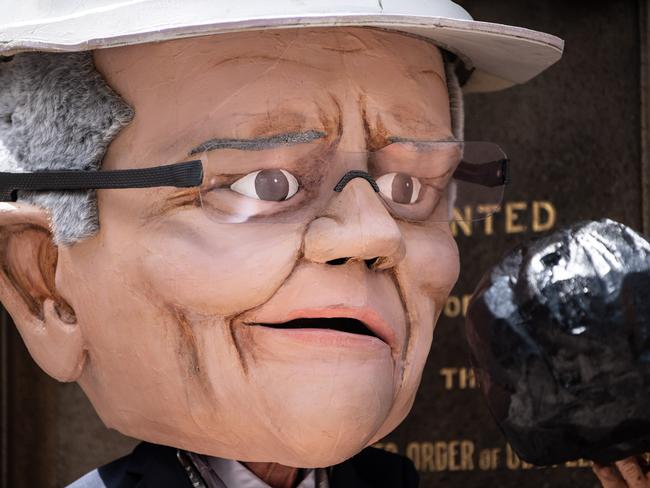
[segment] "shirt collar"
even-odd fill
[[[191,454],[191,458],[205,479],[208,488],[270,488],[268,485],[249,470],[242,464],[237,461],[214,457],[202,456]],[[302,481],[297,488],[329,488],[327,473],[325,469],[310,469]]]

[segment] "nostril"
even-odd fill
[[[379,258],[377,257],[374,258],[365,260],[365,263],[368,269],[372,269],[373,265],[377,262]]]
[[[344,258],[339,258],[327,261],[326,264],[333,265],[342,265],[348,262],[350,258],[348,257],[342,257]]]

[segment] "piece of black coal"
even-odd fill
[[[537,465],[551,465],[582,457],[605,463],[650,450],[650,243],[628,227],[610,220],[595,222],[582,222],[515,249],[483,277],[469,304],[466,327],[473,365],[493,415],[516,453],[524,460]]]

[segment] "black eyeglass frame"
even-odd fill
[[[203,178],[203,165],[201,160],[192,160],[167,165],[145,168],[99,171],[77,170],[52,170],[22,173],[0,172],[0,202],[16,202],[18,191],[61,191],[166,187],[189,188],[201,186]],[[487,187],[495,187],[510,184],[508,157],[478,165],[461,160],[452,177],[455,179]],[[340,191],[350,179],[361,176],[359,171],[349,171],[335,187],[333,191]],[[375,191],[379,191],[378,186],[370,176],[364,172],[363,177],[369,181]]]

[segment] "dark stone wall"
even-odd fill
[[[409,455],[420,469],[423,486],[494,487],[591,487],[597,484],[586,462],[542,469],[528,467],[509,452],[505,441],[491,419],[470,372],[463,330],[463,308],[482,272],[497,261],[505,251],[521,241],[577,220],[610,217],[641,231],[643,206],[642,195],[640,29],[640,6],[638,1],[536,0],[459,0],[477,19],[523,26],[556,34],[566,40],[566,55],[560,63],[527,85],[492,94],[467,96],[467,139],[499,142],[512,159],[512,182],[503,212],[490,221],[475,224],[471,229],[456,227],[463,265],[462,275],[441,317],[419,394],[412,412],[403,425],[383,442],[383,447]],[[45,376],[31,360],[6,314],[0,325],[0,421],[2,425],[0,487],[61,487],[94,467],[129,451],[135,442],[105,429],[76,384],[58,384]]]

